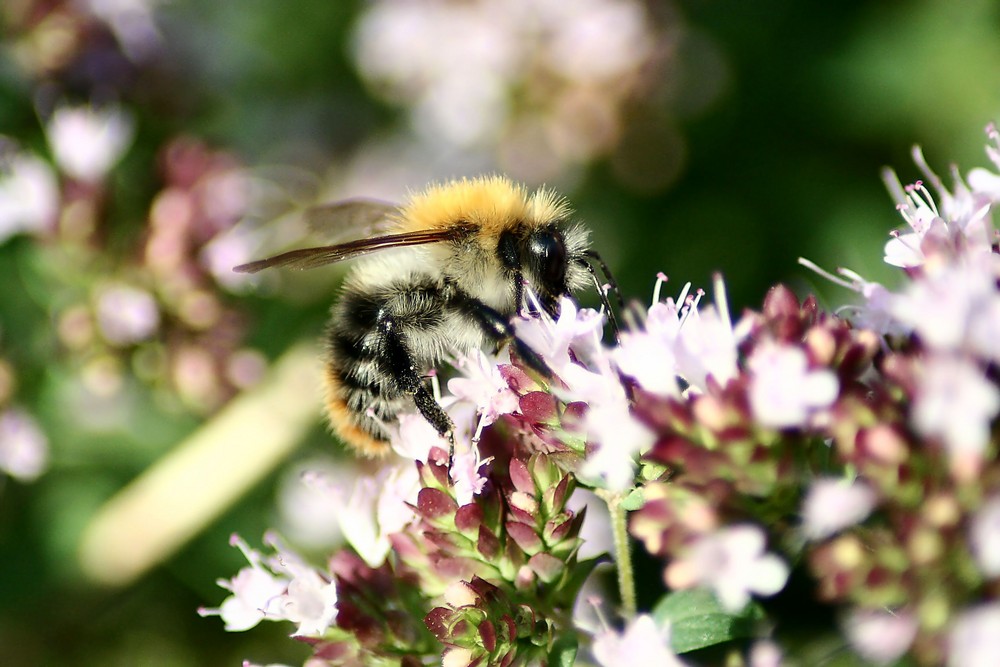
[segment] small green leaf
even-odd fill
[[[764,617],[762,607],[752,602],[736,614],[731,614],[722,609],[711,592],[704,589],[691,589],[673,592],[663,597],[653,610],[653,616],[659,625],[670,624],[671,642],[674,651],[680,654],[736,639],[754,637],[756,624]]]
[[[646,482],[658,480],[666,474],[669,469],[669,467],[665,465],[648,461],[642,461],[640,469],[640,478]]]
[[[552,649],[549,654],[548,663],[549,667],[571,667],[575,664],[575,660],[578,649],[578,643],[577,638],[573,635],[566,635],[557,639],[554,643]]]
[[[642,488],[635,488],[621,501],[621,507],[627,511],[633,511],[641,509],[645,503],[644,493]]]

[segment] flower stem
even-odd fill
[[[636,615],[636,596],[635,585],[627,527],[627,512],[622,505],[623,495],[596,488],[597,495],[603,499],[608,506],[613,536],[622,616],[628,621]]]

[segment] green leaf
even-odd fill
[[[571,667],[575,664],[575,660],[578,649],[578,641],[575,635],[566,635],[557,639],[554,643],[552,649],[549,654],[547,664],[551,667]]]
[[[652,613],[655,620],[662,626],[669,622],[673,650],[680,654],[736,639],[754,637],[757,623],[764,617],[763,608],[752,602],[736,615],[724,611],[710,591],[703,589],[690,589],[669,593],[658,602]]]
[[[641,509],[645,503],[644,493],[642,488],[635,488],[621,501],[621,507],[627,511],[633,511]]]

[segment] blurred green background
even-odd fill
[[[532,185],[548,183],[568,195],[628,297],[648,301],[657,271],[668,273],[673,295],[688,281],[709,290],[712,271],[724,273],[733,312],[759,305],[769,285],[785,281],[802,294],[815,288],[829,307],[851,300],[849,292],[821,282],[795,262],[802,255],[829,269],[847,265],[871,280],[894,281],[880,257],[889,230],[901,223],[880,181],[879,168],[892,164],[906,183],[919,177],[909,151],[918,142],[937,172],[985,165],[983,127],[1000,114],[1000,6],[992,0],[814,3],[791,0],[668,2],[650,0],[353,2],[344,0],[80,1],[4,0],[0,8],[0,152],[0,468],[0,641],[0,665],[205,665],[301,661],[307,651],[284,638],[290,627],[264,625],[244,634],[225,633],[219,620],[195,614],[225,597],[215,583],[246,564],[227,538],[237,531],[253,543],[271,526],[318,554],[331,542],[330,519],[295,495],[296,471],[309,465],[351,468],[317,420],[301,420],[293,442],[243,486],[221,500],[152,566],[113,580],[117,561],[92,544],[90,565],[81,560],[81,545],[108,502],[250,387],[268,382],[265,367],[296,342],[317,340],[342,268],[240,282],[227,267],[290,246],[313,242],[293,213],[305,205],[344,196],[365,195],[396,199],[434,179],[500,170]],[[62,135],[53,130],[58,114],[90,104],[97,113],[117,113],[118,129]],[[183,513],[169,503],[144,516],[142,528],[110,553],[152,544],[160,524]],[[215,482],[180,473],[164,497],[199,498]],[[60,154],[75,149],[94,152],[88,170]],[[251,437],[231,454],[233,466],[257,445]],[[224,486],[230,467],[224,462],[209,472]]]

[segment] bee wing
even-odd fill
[[[372,237],[340,244],[294,250],[264,259],[237,266],[234,271],[242,273],[255,273],[264,269],[274,267],[288,267],[298,269],[309,269],[369,254],[380,250],[439,242],[457,238],[460,230],[448,229],[418,230],[410,232]]]
[[[306,223],[310,229],[324,239],[334,243],[349,238],[373,237],[387,235],[392,232],[396,224],[393,215],[399,211],[399,206],[390,202],[367,198],[353,198],[332,203],[313,206],[306,209],[303,214]]]

